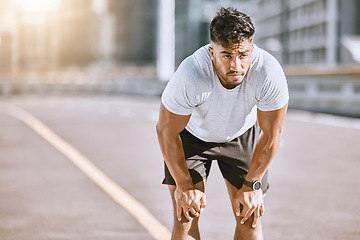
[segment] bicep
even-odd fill
[[[286,105],[277,110],[271,111],[263,111],[258,109],[258,122],[260,127],[264,133],[265,134],[274,135],[280,134],[282,129],[286,114],[288,104],[284,104]]]
[[[164,105],[161,103],[160,109],[159,118],[157,125],[157,129],[164,132],[168,134],[179,134],[186,126],[189,120],[191,115],[181,115],[175,114],[166,109]]]

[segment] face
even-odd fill
[[[224,87],[228,89],[232,89],[239,85],[243,80],[250,66],[251,62],[251,54],[253,50],[254,46],[251,40],[245,40],[238,44],[231,45],[228,47],[223,47],[222,45],[212,42],[212,47],[209,47],[209,51],[211,55],[215,70],[219,78],[221,83]]]

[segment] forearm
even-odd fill
[[[158,139],[161,150],[166,164],[171,174],[175,181],[177,186],[181,186],[183,188],[192,188],[193,186],[192,180],[190,175],[186,164],[185,159],[182,143],[179,135],[177,134],[174,136],[170,136],[165,133],[158,131]]]
[[[245,180],[252,182],[257,180],[261,180],[278,150],[280,144],[281,136],[280,132],[272,136],[266,134],[262,134],[255,148],[252,160]]]

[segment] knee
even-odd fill
[[[252,217],[249,219],[243,224],[241,224],[241,217],[237,217],[236,215],[236,236],[238,236],[239,237],[235,239],[263,239],[262,225],[260,219],[258,222],[255,228],[253,226],[252,228],[253,219]]]
[[[198,217],[193,219],[189,220],[184,217],[179,221],[179,220],[175,218],[174,223],[174,225],[172,231],[172,238],[170,239],[200,239],[200,235],[198,225]]]
[[[238,230],[245,231],[253,231],[256,229],[252,227],[253,219],[253,217],[251,217],[244,223],[243,224],[241,223],[242,217],[236,216],[235,215],[236,223],[236,227]]]
[[[240,227],[246,228],[250,227],[248,228],[252,228],[253,218],[253,216],[252,216],[244,223],[243,224],[241,223],[242,217],[235,216],[236,221],[236,225]]]
[[[179,221],[175,215],[174,219],[174,223],[177,224],[186,226],[187,225],[197,224],[200,216],[198,217],[192,217],[190,220],[185,217],[183,213],[180,220]]]

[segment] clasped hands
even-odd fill
[[[177,218],[180,222],[182,219],[182,213],[184,214],[185,218],[189,221],[190,221],[195,217],[199,217],[200,213],[206,206],[206,194],[201,191],[194,188],[192,189],[184,190],[178,187],[175,190],[174,197],[175,197],[177,213]]]

